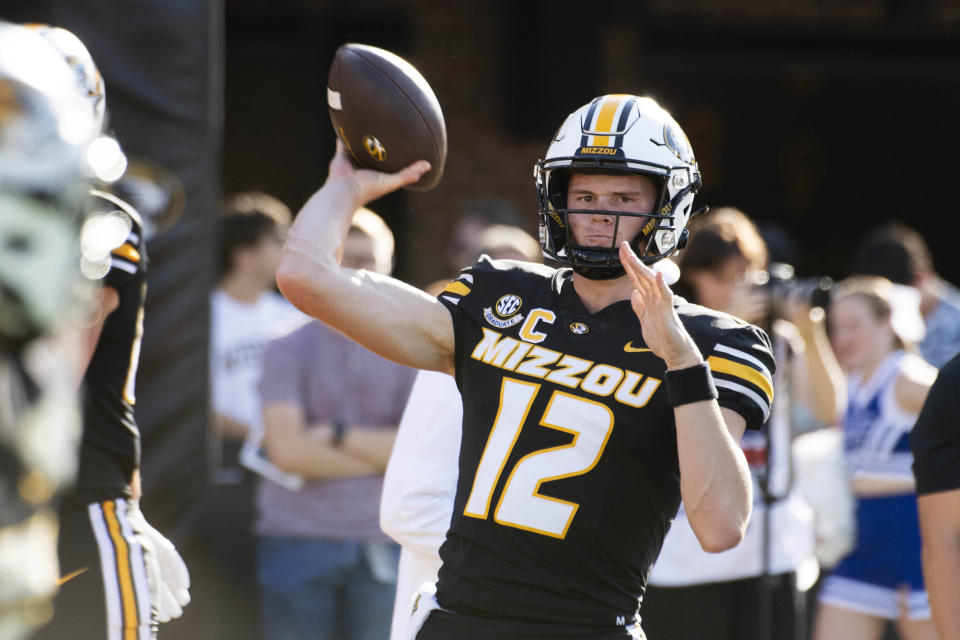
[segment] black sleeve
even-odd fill
[[[918,495],[960,488],[960,353],[942,368],[931,390],[915,425],[910,434],[910,445],[914,457],[913,470],[916,479]]]

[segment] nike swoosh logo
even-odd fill
[[[632,345],[632,341],[624,344],[624,351],[631,353],[649,352],[652,350],[649,348],[641,348],[630,346]]]
[[[84,567],[74,571],[64,576],[59,578],[56,583],[57,586],[61,586],[76,577],[84,573],[89,570],[89,567]]]

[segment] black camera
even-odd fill
[[[784,263],[770,263],[767,270],[758,274],[756,278],[756,284],[767,291],[770,297],[770,318],[783,318],[782,311],[785,301],[792,297],[798,297],[806,301],[811,308],[820,307],[826,310],[829,305],[831,288],[833,284],[832,278],[825,276],[819,276],[803,278],[796,278],[794,266]]]

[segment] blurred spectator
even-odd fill
[[[734,315],[768,329],[778,364],[774,380],[775,391],[771,417],[763,431],[746,431],[741,442],[753,475],[755,504],[746,534],[738,547],[715,555],[703,551],[690,526],[682,507],[667,535],[651,575],[641,608],[642,625],[651,638],[689,639],[702,638],[740,640],[797,639],[805,637],[805,615],[796,572],[805,570],[800,589],[806,590],[815,575],[813,513],[792,481],[791,442],[795,433],[836,423],[843,403],[843,375],[829,347],[822,308],[812,309],[804,298],[755,285],[768,263],[767,247],[752,221],[738,209],[720,208],[693,224],[687,247],[679,253],[680,279],[674,290],[696,303]],[[788,298],[773,309],[772,300],[780,295]]]
[[[408,636],[407,625],[415,592],[425,583],[436,581],[440,563],[439,550],[450,523],[457,483],[463,404],[455,380],[448,374],[421,369],[417,375],[403,414],[386,471],[380,509],[380,523],[383,530],[401,545],[396,594],[390,636],[391,640],[405,640]],[[483,253],[492,258],[541,262],[541,245],[531,236],[518,227],[492,224],[481,232],[475,242],[477,254],[463,257],[473,262]],[[440,295],[449,279],[434,283],[427,292],[433,295]]]
[[[467,265],[472,264],[472,259],[478,254],[476,243],[484,229],[490,226],[491,222],[481,215],[475,214],[467,214],[460,217],[454,226],[450,235],[450,240],[446,248],[444,269],[454,274]]]
[[[458,233],[466,233],[470,228],[477,234],[469,240],[469,250],[463,247],[455,253],[450,254],[452,262],[449,268],[449,274],[426,285],[423,289],[432,295],[438,295],[461,269],[474,263],[479,256],[484,253],[498,259],[509,259],[541,262],[543,256],[538,242],[524,230],[514,225],[496,224],[479,225],[475,229],[473,226],[476,219],[472,218],[473,222],[463,227],[458,226]]]
[[[310,320],[275,291],[275,273],[282,239],[292,217],[284,203],[262,192],[242,192],[226,198],[220,224],[219,281],[211,296],[211,399],[215,431],[212,440],[216,445],[212,481],[216,488],[207,515],[207,533],[216,576],[216,615],[220,638],[236,640],[259,637],[259,609],[254,568],[255,546],[252,531],[256,477],[241,461],[241,451],[248,452],[245,465],[283,482],[295,482],[257,455],[264,430],[258,390],[266,344]]]
[[[768,253],[768,263],[776,262],[796,265],[801,257],[795,238],[788,227],[778,221],[765,220],[757,222],[757,228],[767,247]]]
[[[899,222],[890,222],[875,228],[867,234],[859,246],[852,262],[851,274],[883,276],[895,284],[912,286],[920,292],[920,310],[926,326],[926,335],[919,344],[920,355],[936,367],[941,367],[960,350],[960,291],[942,279],[936,272],[927,243],[917,231]]]
[[[911,449],[914,456],[913,468],[917,489],[922,542],[924,575],[935,625],[940,638],[960,638],[960,427],[960,397],[957,392],[960,387],[960,354],[953,357],[940,371],[932,387],[910,436]]]
[[[378,510],[385,469],[403,407],[413,382],[414,370],[386,361],[319,322],[312,322],[267,346],[261,386],[268,456],[282,470],[307,477],[304,487],[296,492],[272,482],[261,482],[258,499],[258,575],[262,605],[264,637],[273,640],[381,640],[388,636],[395,586],[399,548],[379,530]],[[358,270],[357,278],[390,273],[394,242],[389,229],[377,215],[363,208],[355,214],[342,251],[341,265]]]
[[[464,212],[458,217],[449,233],[440,265],[444,270],[456,275],[464,267],[473,264],[480,253],[480,247],[485,229],[493,226],[502,229],[516,229],[524,233],[517,225],[520,219],[511,203],[495,198],[478,198],[464,202]]]
[[[856,540],[854,549],[842,559],[822,585],[814,632],[815,640],[872,640],[882,635],[887,621],[895,621],[900,635],[911,640],[936,637],[922,575],[920,539],[909,436],[937,371],[913,352],[906,336],[919,337],[915,326],[921,323],[915,297],[899,297],[896,286],[877,276],[854,276],[835,286],[829,312],[830,334],[835,353],[848,376],[848,406],[843,423],[846,460],[856,501]]]

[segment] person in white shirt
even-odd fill
[[[396,595],[392,620],[390,640],[406,639],[407,625],[415,592],[425,583],[435,582],[440,565],[439,548],[444,540],[450,522],[458,477],[457,457],[460,449],[462,413],[461,397],[454,379],[447,374],[426,370],[419,370],[404,412],[385,474],[380,510],[380,524],[385,533],[401,544]],[[479,254],[486,254],[495,259],[515,259],[536,262],[541,260],[539,243],[521,228],[504,225],[490,225],[477,238],[477,254],[466,264],[471,264]],[[431,294],[437,294],[449,281],[443,280],[431,285]]]
[[[217,577],[217,614],[221,638],[259,638],[258,598],[254,576],[254,538],[251,530],[254,517],[254,495],[258,476],[250,470],[293,489],[303,483],[299,477],[279,471],[260,452],[264,428],[258,390],[266,344],[311,320],[275,291],[275,272],[283,238],[291,219],[290,211],[280,200],[261,192],[242,192],[226,198],[221,218],[219,262],[221,277],[211,295],[210,376],[213,429],[211,436],[213,497],[205,530],[210,541],[211,557]]]

